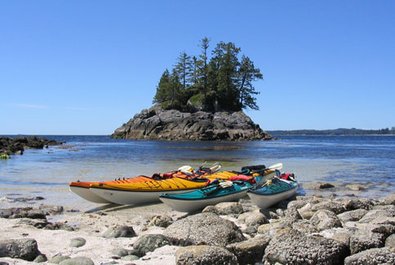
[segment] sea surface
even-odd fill
[[[380,197],[395,191],[395,136],[285,136],[273,141],[229,142],[191,142],[145,141],[115,140],[107,136],[44,136],[48,138],[66,142],[62,145],[42,150],[28,150],[22,155],[16,155],[8,160],[0,160],[0,204],[12,203],[23,198],[44,197],[43,203],[76,207],[90,204],[68,191],[68,182],[78,180],[110,180],[116,178],[129,177],[142,174],[149,175],[153,173],[170,171],[184,165],[197,167],[206,161],[207,165],[219,161],[224,169],[239,170],[241,166],[261,164],[268,166],[280,162],[284,164],[283,171],[294,172],[302,186],[300,193],[304,193],[303,186],[316,182],[334,182],[343,187],[350,183],[358,183],[367,189],[358,192],[357,196]]]

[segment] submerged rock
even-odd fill
[[[233,222],[224,219],[213,213],[201,213],[199,214],[193,215],[177,221],[165,229],[164,235],[168,237],[171,242],[176,245],[196,245],[200,244],[220,246],[225,246],[232,243],[242,241],[245,239],[241,231]]]
[[[197,246],[191,246],[179,248],[176,252],[176,265],[192,265],[199,264],[203,265],[207,264],[219,264],[236,265],[238,264],[237,257],[229,251],[222,247],[214,246],[201,245]]]

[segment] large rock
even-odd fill
[[[282,232],[273,237],[265,251],[263,262],[266,264],[274,264],[278,263],[283,264],[311,264],[330,265],[343,264],[344,258],[349,254],[349,250],[347,246],[336,241],[318,236],[307,236],[299,232],[292,229],[284,229]]]
[[[243,213],[243,209],[242,205],[238,202],[223,202],[218,204],[214,206],[208,206],[205,208],[204,208],[202,212],[211,212],[215,213],[219,215],[237,215]]]
[[[231,244],[225,247],[231,252],[234,253],[237,257],[239,264],[254,264],[261,261],[265,250],[270,241],[270,237],[264,236],[258,236],[248,240],[236,243]]]
[[[385,246],[390,248],[395,249],[395,234],[393,234],[388,237],[387,238],[385,242]]]
[[[133,245],[133,247],[136,251],[137,256],[144,256],[146,253],[154,251],[157,248],[170,244],[170,242],[167,238],[167,237],[161,234],[148,234],[140,237]]]
[[[260,225],[265,224],[269,222],[265,215],[258,211],[255,211],[251,212],[247,212],[240,215],[239,214],[238,221],[243,222],[245,223],[247,227],[253,227],[258,228]]]
[[[163,234],[168,237],[171,242],[176,245],[196,245],[203,244],[207,245],[224,246],[236,242],[243,241],[245,238],[240,230],[233,222],[224,219],[213,213],[201,213],[195,215],[186,217],[175,222],[165,229]]]
[[[0,243],[0,257],[4,257],[17,258],[29,261],[33,261],[37,256],[41,254],[39,250],[38,249],[37,241],[33,239],[29,239],[28,238],[24,239],[17,239],[1,240]]]
[[[349,211],[345,212],[338,215],[338,217],[341,221],[345,223],[345,222],[354,221],[359,221],[368,211],[364,209],[355,209],[357,210]]]
[[[369,265],[390,264],[395,264],[395,253],[390,251],[388,248],[375,248],[367,250],[366,250],[350,256],[346,258],[344,264],[347,265]]]
[[[241,111],[237,112],[220,112],[212,113],[200,111],[192,113],[183,112],[176,110],[163,110],[158,104],[150,108],[146,109],[136,115],[130,120],[114,131],[112,137],[116,138],[133,139],[155,139],[178,140],[248,140],[271,139],[271,136],[266,133],[245,114]]]
[[[206,265],[219,264],[236,265],[238,264],[237,257],[229,251],[222,247],[214,246],[201,245],[199,246],[191,246],[179,248],[176,252],[176,265]]]
[[[310,222],[313,225],[320,231],[336,227],[341,227],[342,225],[340,220],[332,211],[326,210],[319,210],[311,217]]]
[[[351,254],[353,254],[372,248],[376,248],[383,247],[385,244],[385,237],[382,233],[377,233],[365,230],[357,230],[356,232],[351,235],[350,242],[350,246]]]

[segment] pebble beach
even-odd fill
[[[207,207],[200,212],[192,214],[176,212],[162,204],[154,204],[137,207],[113,205],[107,205],[83,211],[60,206],[41,204],[39,200],[29,204],[29,207],[14,207],[0,210],[0,224],[2,231],[0,241],[1,264],[27,264],[39,262],[46,264],[344,264],[395,264],[395,193],[380,199],[367,199],[356,197],[346,197],[298,196],[266,210],[260,210],[248,198],[242,199],[238,202],[226,202]]]

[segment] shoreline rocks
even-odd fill
[[[25,149],[41,149],[48,148],[49,146],[60,145],[64,143],[58,142],[54,140],[51,140],[34,136],[30,137],[23,137],[0,137],[0,159],[6,159],[10,158],[10,155],[20,154],[21,155],[24,153]]]
[[[191,113],[187,112],[181,112],[177,110],[164,110],[157,104],[152,107],[142,111],[120,127],[116,129],[112,135],[113,138],[126,139],[170,140],[229,140],[233,141],[242,140],[269,140],[273,138],[265,132],[256,124],[242,111],[236,112],[215,112],[215,113],[199,111]]]
[[[6,240],[0,240],[0,254],[10,264],[19,259],[25,259],[45,262],[47,256],[50,263],[55,260],[63,264],[76,264],[81,261],[85,264],[124,264],[131,262],[135,264],[258,264],[271,265],[300,264],[379,264],[395,262],[395,208],[393,194],[383,199],[373,199],[350,197],[298,196],[291,201],[284,201],[270,209],[260,210],[247,199],[229,203],[220,203],[195,214],[187,215],[164,209],[163,205],[137,207],[131,211],[129,207],[123,210],[105,209],[95,212],[84,213],[70,212],[60,207],[42,205],[38,208],[12,208],[0,210],[1,215],[0,222],[6,227],[4,231]],[[79,223],[78,230],[49,230],[48,225],[52,224],[41,217],[45,217],[52,221],[61,221],[65,226]],[[32,247],[31,255],[26,256],[22,241],[33,242],[26,245],[39,245],[40,249]],[[55,237],[63,238],[58,241]]]

